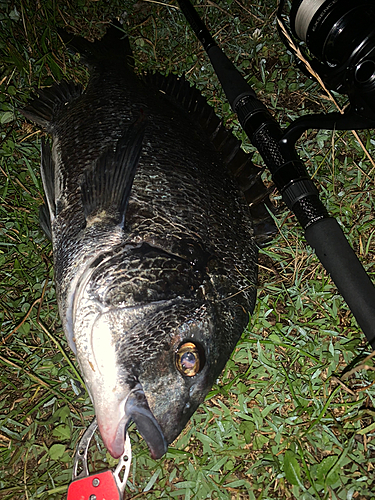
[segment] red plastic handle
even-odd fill
[[[79,479],[77,479],[70,484],[68,490],[67,500],[122,500],[111,469],[106,471],[101,473],[95,474]]]

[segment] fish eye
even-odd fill
[[[181,374],[188,377],[192,377],[201,371],[204,365],[204,360],[203,349],[199,346],[192,342],[185,342],[181,344],[176,353],[176,365]]]

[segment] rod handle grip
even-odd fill
[[[332,218],[326,218],[318,221],[309,226],[304,233],[307,241],[315,251],[317,256],[331,276],[332,279],[351,310],[373,349],[375,349],[375,287],[366,272],[350,245],[336,219]]]

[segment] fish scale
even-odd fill
[[[133,72],[129,42],[118,25],[113,25],[101,41],[92,42],[62,32],[63,37],[89,67],[90,77],[86,90],[65,82],[44,91],[23,111],[25,115],[46,129],[52,136],[52,147],[47,143],[43,145],[42,174],[48,208],[42,208],[44,223],[52,237],[57,300],[64,330],[77,359],[95,409],[102,438],[111,455],[118,458],[122,454],[127,426],[133,421],[149,446],[153,457],[160,457],[184,427],[219,375],[247,324],[255,303],[257,271],[257,246],[254,233],[255,224],[258,241],[267,241],[275,229],[265,205],[270,206],[267,191],[261,180],[261,172],[240,148],[239,141],[225,129],[203,97],[182,78],[156,74],[139,77]]]

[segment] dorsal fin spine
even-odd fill
[[[270,190],[263,183],[261,176],[263,170],[255,166],[251,160],[251,156],[242,151],[240,142],[231,132],[225,128],[211,106],[195,87],[191,87],[184,77],[178,77],[172,74],[165,77],[157,73],[147,73],[144,78],[146,83],[163,92],[174,100],[188,112],[191,117],[206,133],[214,148],[220,152],[224,161],[244,195],[247,202],[251,205],[250,210],[254,217],[255,226],[259,223],[259,227],[255,227],[256,240],[259,245],[263,245],[271,240],[271,235],[277,232],[275,224],[266,207],[272,211],[273,207],[269,197]]]

